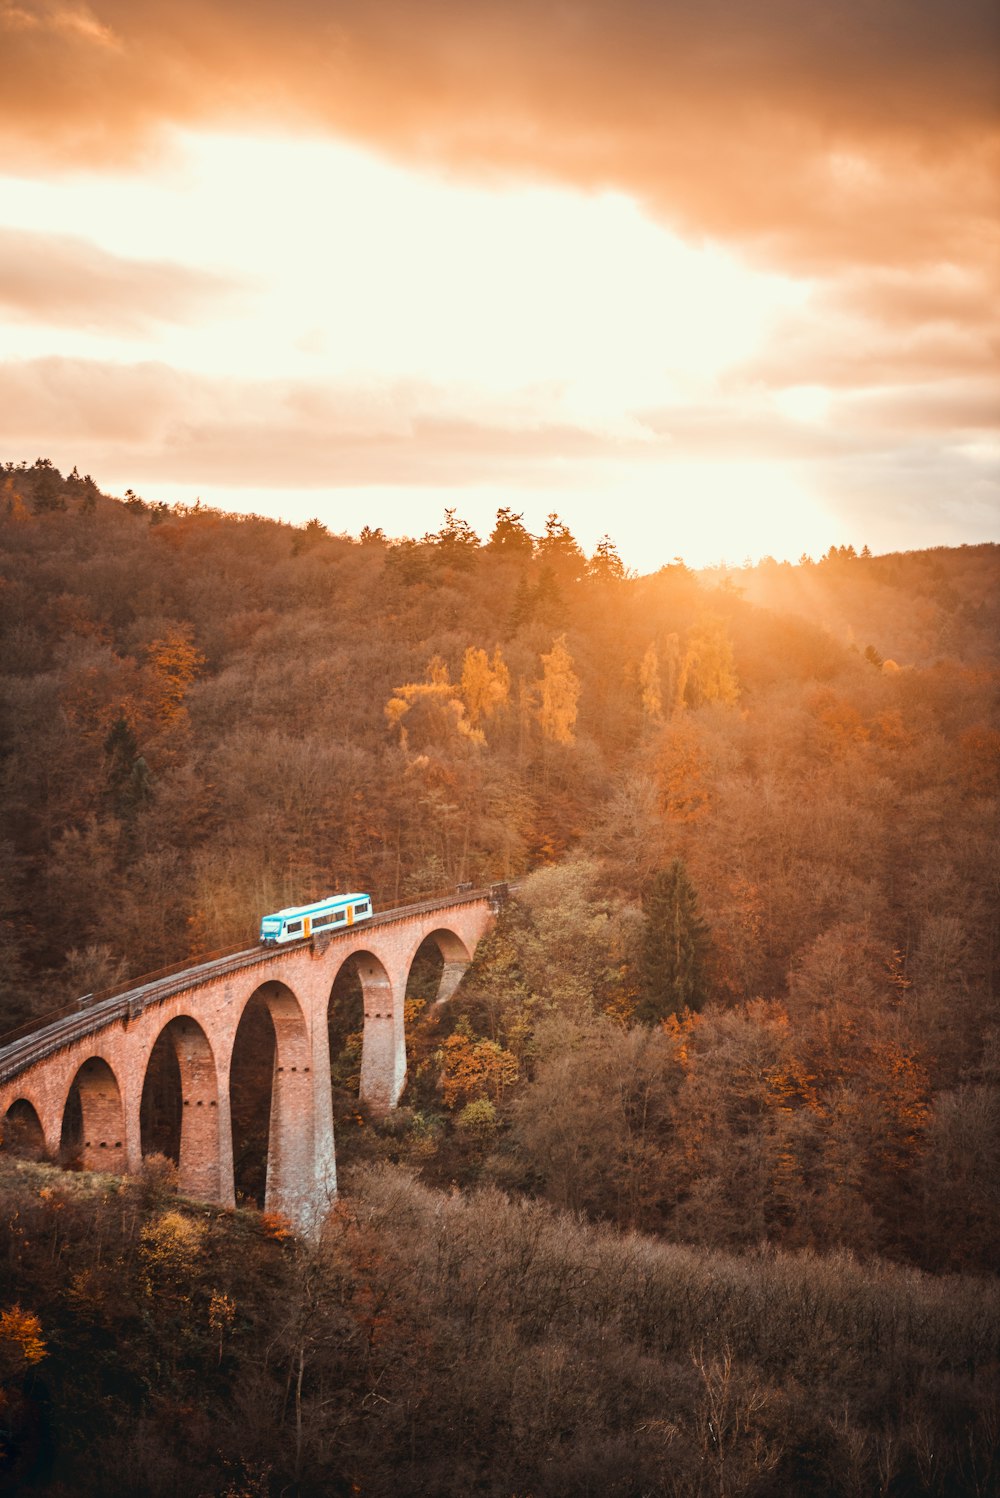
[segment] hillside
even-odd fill
[[[364,1171],[333,1215],[320,1244],[297,1244],[257,1213],[221,1213],[164,1197],[162,1180],[122,1182],[4,1165],[0,1296],[21,1301],[16,1314],[0,1312],[0,1375],[4,1388],[0,1486],[6,1492],[169,1498],[183,1493],[258,1498],[281,1494],[506,1498],[522,1491],[549,1498],[600,1492],[613,1498],[864,1493],[983,1495],[995,1488],[997,1457],[991,1390],[998,1316],[998,1287],[967,1279],[937,1280],[879,1263],[695,1251],[589,1226],[537,1203],[509,1202],[494,1191],[449,1195],[428,1191],[399,1170]]]
[[[3,814],[0,901],[0,1023],[5,1029],[72,997],[235,940],[253,941],[261,912],[342,888],[369,889],[380,907],[469,881],[521,880],[446,1011],[427,1009],[441,955],[422,949],[407,988],[408,1082],[399,1110],[379,1122],[358,1106],[359,987],[344,970],[328,1009],[342,1197],[322,1245],[296,1245],[266,1214],[209,1212],[170,1195],[178,1128],[169,1075],[151,1066],[142,1116],[158,1151],[140,1180],[121,1182],[4,1162],[0,1397],[7,1411],[0,1478],[53,1493],[497,1492],[986,1494],[996,1482],[997,1244],[1000,1240],[1000,652],[1000,547],[869,557],[842,548],[818,562],[697,575],[679,562],[647,577],[626,576],[610,539],[588,560],[558,516],[534,539],[509,509],[481,540],[449,509],[435,535],[399,540],[115,498],[44,463],[5,469],[0,504]],[[237,1037],[230,1086],[241,1202],[262,1201],[273,1034],[251,1003]]]

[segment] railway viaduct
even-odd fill
[[[15,1124],[33,1134],[48,1156],[59,1157],[69,1103],[78,1099],[79,1159],[84,1168],[134,1174],[142,1164],[141,1103],[153,1047],[165,1036],[176,1054],[181,1086],[179,1189],[191,1197],[224,1205],[234,1205],[233,1133],[230,1106],[230,1071],[239,1022],[253,999],[267,1006],[275,1037],[268,1143],[265,1209],[282,1213],[302,1232],[314,1229],[336,1191],[328,1014],[334,980],[347,964],[360,979],[364,1008],[360,1097],[374,1112],[386,1112],[397,1104],[406,1079],[405,992],[414,957],[428,939],[444,961],[435,1003],[449,999],[508,891],[502,885],[384,912],[347,930],[277,947],[235,951],[139,982],[135,986],[63,1012],[0,1047],[0,1114],[5,1130]]]

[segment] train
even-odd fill
[[[314,935],[340,930],[372,917],[372,897],[366,893],[355,892],[330,896],[311,904],[295,907],[289,907],[261,918],[260,943],[270,945],[304,939]]]

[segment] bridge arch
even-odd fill
[[[178,1165],[178,1188],[183,1194],[205,1200],[219,1200],[222,1192],[218,1071],[212,1047],[203,1026],[189,1014],[179,1014],[161,1028],[147,1058],[140,1109],[140,1135],[143,1156],[155,1151],[168,1155]]]
[[[425,934],[412,951],[406,964],[407,980],[407,997],[411,997],[411,986],[422,966],[424,986],[434,991],[418,994],[432,1005],[443,1004],[454,994],[471,961],[471,954],[465,942],[451,929],[441,926]]]
[[[355,959],[359,954],[352,953],[345,957],[334,973],[327,1002],[326,1022],[332,1089],[354,1099],[359,1096],[366,1009],[364,980]],[[378,985],[388,982],[388,975],[380,963],[381,973],[375,972]]]
[[[178,1116],[172,1148],[183,1168],[182,1189],[227,1206],[234,1201],[232,1098],[237,1090],[244,1021],[256,1014],[263,1028],[264,1118],[262,1125],[261,1194],[267,1207],[282,1211],[305,1232],[314,1231],[336,1189],[328,1027],[331,985],[347,956],[357,984],[358,1027],[362,1035],[361,1096],[377,1112],[395,1107],[406,1078],[406,990],[418,952],[433,952],[436,983],[425,981],[426,997],[436,1004],[445,1001],[496,914],[505,892],[500,886],[377,913],[367,925],[269,950],[252,946],[137,980],[135,987],[92,1004],[67,1005],[28,1035],[13,1034],[0,1049],[0,1126],[10,1108],[25,1118],[38,1141],[29,1105],[41,1126],[48,1158],[69,1154],[81,1165],[115,1171],[138,1170],[152,1139],[147,1119],[143,1140],[143,1096],[154,1057],[168,1056]],[[205,1115],[216,1114],[217,1152]]]
[[[104,1057],[93,1055],[83,1062],[73,1077],[63,1106],[60,1151],[65,1160],[77,1159],[84,1169],[122,1173],[126,1170],[125,1122],[122,1092],[115,1072]]]
[[[0,1148],[4,1153],[23,1159],[40,1159],[45,1155],[46,1149],[43,1127],[36,1108],[28,1099],[21,1097],[14,1100],[7,1109],[0,1125]]]
[[[267,1112],[266,1157],[262,1199],[265,1210],[281,1212],[297,1221],[315,1178],[312,1055],[309,1027],[303,1007],[293,990],[281,980],[267,980],[248,994],[233,1035],[227,1068],[236,1186],[251,1184],[259,1201],[261,1188],[240,1167],[247,1154],[245,1132],[246,1100]]]
[[[338,968],[331,991],[331,1000],[345,970],[356,978],[361,990],[363,1023],[360,1069],[360,1097],[378,1111],[391,1107],[395,1102],[405,1070],[405,1043],[402,1038],[402,1001],[397,1005],[396,987],[389,972],[380,957],[366,947],[350,952]]]

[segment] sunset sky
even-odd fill
[[[367,522],[398,536],[438,528],[446,504],[486,534],[498,505],[512,505],[536,533],[554,509],[588,550],[608,531],[629,565],[646,572],[681,554],[691,565],[813,552],[847,541],[879,551],[1000,538],[998,190],[1000,175],[1000,13],[991,0],[683,0],[586,0],[582,3],[198,0],[0,0],[0,459],[75,464],[107,490],[323,521],[352,534]]]

